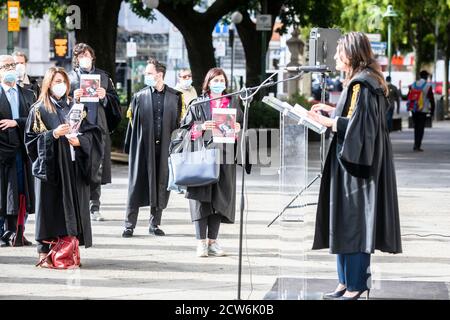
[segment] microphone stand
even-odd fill
[[[275,82],[271,80],[278,73],[274,73],[258,86],[248,88],[244,87],[240,90],[235,92],[223,95],[217,98],[204,99],[193,103],[190,105],[193,106],[220,99],[227,97],[239,96],[244,106],[244,116],[242,128],[241,141],[241,157],[242,167],[241,188],[240,211],[240,223],[239,246],[238,271],[238,277],[237,300],[241,300],[242,272],[242,258],[244,213],[245,207],[245,178],[246,154],[245,150],[246,144],[248,121],[248,111],[250,103],[254,96],[262,89],[271,87],[281,83],[301,78],[306,73],[300,70],[299,74],[289,78],[281,80]]]

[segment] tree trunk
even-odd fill
[[[415,75],[416,79],[420,79],[420,74],[422,62],[422,43],[423,39],[422,34],[422,23],[421,21],[417,21],[416,26],[415,43],[416,41],[415,51],[416,49],[415,62]]]
[[[237,25],[237,30],[243,46],[245,54],[246,62],[246,86],[251,87],[257,85],[260,81],[261,66],[261,62],[262,48],[261,49],[262,36],[261,32],[256,30],[256,26],[250,18],[249,14],[246,11],[243,15],[243,19],[241,23]],[[267,52],[267,45],[264,51]]]
[[[96,0],[94,5],[91,1],[77,0],[72,0],[71,3],[80,7],[81,11],[81,29],[75,30],[75,35],[77,43],[83,42],[89,45],[94,49],[96,57],[95,65],[109,73],[114,82],[116,66],[115,68],[116,47],[117,33],[118,17],[122,0]]]
[[[190,67],[192,69],[193,81],[193,85],[196,89],[198,93],[202,93],[202,87],[203,81],[208,71],[216,66],[212,36],[212,32],[200,24],[195,24],[192,29],[187,29],[179,30],[182,32],[186,45]]]
[[[256,30],[256,24],[251,19],[248,12],[242,12],[243,16],[242,22],[236,26],[244,49],[246,60],[246,86],[249,87],[254,86],[259,84],[261,79],[261,62],[262,56],[266,57],[270,41],[273,33],[269,31],[266,32],[266,40],[262,48],[262,32]],[[283,1],[278,0],[274,1],[267,1],[267,13],[272,15],[272,30],[276,19],[279,14]]]

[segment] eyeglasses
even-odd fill
[[[4,70],[3,69],[7,71],[10,70],[15,70],[15,68],[17,64],[18,63],[9,63],[11,64],[6,64],[2,66],[0,66],[0,70]]]
[[[193,77],[191,76],[193,75],[184,75],[179,77],[182,79],[187,80]]]

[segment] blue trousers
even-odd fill
[[[346,285],[348,291],[364,291],[370,288],[369,283],[371,277],[370,268],[370,261],[371,255],[364,253],[355,253],[351,254],[337,254],[337,270],[340,283]]]

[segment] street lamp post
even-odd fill
[[[235,37],[235,31],[234,29],[235,25],[241,23],[243,18],[242,14],[238,11],[237,11],[232,14],[231,18],[231,22],[232,22],[229,29],[229,45],[231,48],[231,73],[230,77],[231,81],[231,91],[233,91],[234,87],[234,69],[235,49],[235,41],[234,43]]]
[[[383,15],[383,17],[388,19],[388,72],[389,76],[391,76],[392,62],[392,38],[391,40],[392,34],[392,22],[393,18],[397,17],[398,15],[395,11],[392,5],[388,5],[386,12]]]

